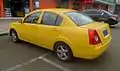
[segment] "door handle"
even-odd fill
[[[58,28],[55,28],[52,30],[57,31],[58,31]]]

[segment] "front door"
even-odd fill
[[[50,12],[44,12],[41,20],[41,25],[39,25],[39,31],[38,29],[39,33],[39,36],[38,34],[39,38],[39,43],[44,47],[49,48],[47,49],[52,49],[53,44],[55,40],[58,36],[60,32],[61,27],[60,26],[61,23],[63,19],[62,17],[54,13]]]
[[[37,39],[38,32],[37,34],[38,30],[38,24],[39,26],[38,22],[41,12],[35,12],[31,14],[26,17],[23,22],[20,26],[21,28],[19,30],[20,34],[19,32],[21,38],[26,41],[33,42],[31,43],[36,43],[37,42],[36,38]]]

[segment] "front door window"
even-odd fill
[[[28,16],[24,19],[24,23],[26,23],[37,24],[37,23],[39,19],[39,15],[40,17],[41,12],[36,12]]]

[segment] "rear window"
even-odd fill
[[[78,26],[92,23],[93,21],[91,18],[85,15],[80,13],[81,12],[75,11],[71,11],[73,12],[66,12],[65,14],[78,25]]]

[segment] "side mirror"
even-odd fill
[[[21,20],[17,21],[22,24],[23,22],[22,18]]]

